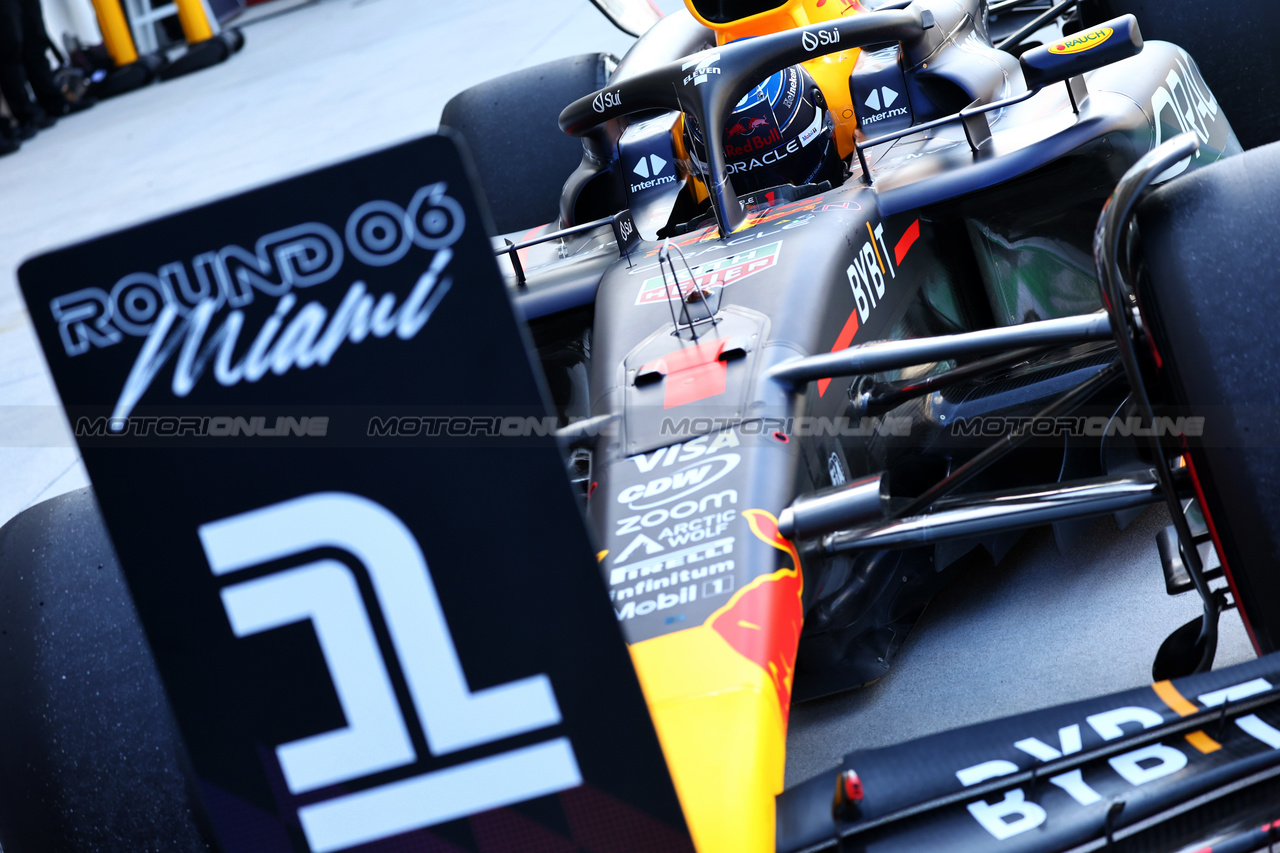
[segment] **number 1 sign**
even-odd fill
[[[505,437],[493,431],[448,443],[448,430],[412,441],[376,425],[413,419],[546,418],[544,399],[496,266],[463,158],[450,138],[431,137],[35,259],[20,270],[22,286],[182,733],[209,821],[223,850],[311,853],[516,850],[538,845],[591,850],[692,850],[687,829],[553,437]]]

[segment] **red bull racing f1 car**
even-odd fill
[[[709,850],[771,847],[789,704],[880,678],[916,617],[966,553],[983,546],[998,559],[1027,527],[1051,523],[1064,536],[1082,519],[1166,501],[1178,511],[1161,541],[1170,589],[1200,591],[1207,614],[1167,642],[1155,671],[1162,677],[1208,667],[1224,594],[1212,591],[1192,542],[1207,542],[1206,496],[1186,437],[1204,422],[1152,406],[1154,342],[1135,309],[1127,235],[1138,191],[1241,153],[1236,133],[1192,56],[1177,44],[1142,39],[1147,17],[1160,31],[1160,8],[1138,19],[1116,4],[941,2],[688,2],[688,12],[658,21],[616,66],[606,60],[598,83],[559,113],[559,129],[583,140],[581,161],[560,190],[559,215],[547,226],[515,229],[495,243],[555,393],[599,552],[600,565],[697,842]],[[509,79],[459,95],[441,117],[488,160],[478,105]],[[1272,650],[1262,601],[1243,610],[1258,649]]]

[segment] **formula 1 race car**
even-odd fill
[[[1123,0],[905,0],[687,0],[688,10],[650,21],[645,4],[597,3],[640,39],[621,60],[590,53],[469,88],[447,104],[440,125],[469,149],[493,214],[492,246],[549,388],[569,471],[598,550],[597,560],[697,850],[838,849],[844,838],[1025,783],[1022,766],[1004,758],[958,766],[962,793],[931,783],[866,809],[870,761],[780,795],[790,705],[880,679],[925,606],[976,548],[1000,558],[1029,527],[1051,524],[1064,541],[1086,520],[1167,503],[1173,522],[1159,542],[1168,591],[1197,593],[1204,615],[1171,635],[1153,664],[1156,680],[1210,678],[1220,613],[1238,607],[1260,655],[1279,650],[1274,412],[1248,403],[1275,385],[1219,326],[1223,311],[1256,343],[1268,339],[1266,206],[1280,190],[1280,155],[1243,151],[1237,131],[1188,50],[1148,36],[1203,4],[1170,2],[1136,17]],[[1131,755],[1158,736],[1183,736],[1205,756],[1224,748],[1198,729],[1213,713],[1262,714],[1275,697],[1253,670],[1244,682],[1179,681],[1200,708],[1172,687],[1156,692],[1178,720],[1124,706],[1071,709],[1111,746],[1094,747],[1062,711],[1060,750],[1023,738],[1020,749],[1055,768],[1051,783],[1096,812],[1100,845],[1176,802],[1116,809],[1085,783],[1072,759],[1108,761],[1133,786],[1182,769],[1167,753]],[[971,813],[991,838],[1032,846],[1043,819],[1018,793]],[[449,232],[461,208],[439,192],[411,215],[422,233]],[[379,419],[380,435],[417,436],[424,418]],[[181,772],[158,759],[146,784],[178,790]],[[1241,729],[1275,750],[1280,733],[1260,718]],[[1273,116],[1266,107],[1250,115],[1249,134],[1268,133]],[[199,835],[183,812],[172,837]],[[174,795],[155,810],[183,811],[188,800]],[[1147,730],[1139,744],[1120,725],[1137,721]],[[146,661],[145,643],[135,637],[127,659]],[[65,768],[43,785],[70,789]],[[1214,765],[1222,786],[1240,780]],[[146,731],[116,734],[123,747]]]
[[[1170,591],[1198,590],[1206,613],[1167,641],[1154,668],[1158,679],[1208,669],[1214,654],[1217,615],[1227,603],[1198,561],[1208,521],[1181,443],[1204,422],[1155,410],[1145,389],[1149,345],[1119,271],[1136,192],[1242,152],[1234,130],[1191,55],[1175,44],[1142,40],[1144,21],[1109,7],[950,0],[882,3],[689,2],[689,11],[656,22],[619,63],[584,57],[480,86],[453,99],[441,118],[476,150],[500,230],[513,232],[495,242],[553,390],[600,553],[601,567],[697,840],[744,850],[770,836],[790,703],[861,685],[882,676],[920,611],[970,551],[983,546],[998,560],[1028,526],[1050,524],[1067,539],[1084,519],[1166,501],[1177,511],[1161,542]],[[494,158],[509,156],[495,122],[544,103],[556,74],[585,82],[600,75],[559,114],[559,129],[583,140],[581,161],[563,184],[557,217],[527,193],[541,151],[531,134],[520,138],[519,183],[505,177]],[[1274,649],[1265,596],[1237,598],[1261,652]],[[1176,159],[1161,145],[1179,139]]]

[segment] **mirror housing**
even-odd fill
[[[1074,34],[1056,42],[1029,50],[1019,58],[1028,89],[1038,90],[1141,53],[1143,42],[1136,17],[1128,14]]]
[[[650,0],[592,0],[593,4],[618,28],[628,34],[638,38],[665,16]]]

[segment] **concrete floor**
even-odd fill
[[[87,483],[15,283],[16,266],[36,253],[414,137],[433,129],[445,100],[465,86],[533,64],[594,49],[623,54],[631,41],[599,15],[587,0],[491,0],[483,4],[437,0],[324,0],[246,28],[246,50],[221,66],[118,98],[66,120],[0,162],[0,525],[28,505]],[[961,724],[1131,687],[1149,681],[1150,661],[1164,636],[1198,613],[1195,600],[1165,596],[1152,536],[1167,519],[1156,508],[1121,533],[1102,520],[1073,552],[1061,556],[1046,531],[1029,535],[998,568],[978,561],[924,616],[887,677],[868,688],[794,709],[787,778],[797,782],[830,765],[850,749],[881,745]],[[1237,616],[1226,616],[1219,666],[1253,657]],[[679,7],[679,0],[661,0],[664,9]]]

